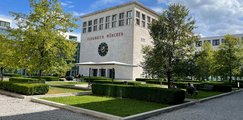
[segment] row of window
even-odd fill
[[[144,15],[146,14],[141,13],[138,11],[136,11],[136,25],[140,26],[140,24],[143,24],[141,26],[144,28],[149,28],[149,27],[151,23],[152,22],[156,20],[152,18],[149,16]],[[147,26],[146,24],[147,22]]]
[[[118,24],[118,26],[124,26],[126,22],[126,25],[128,25],[132,24],[132,11],[127,11],[126,14],[126,19],[125,16],[125,12],[122,12],[118,14],[115,14],[111,16],[102,17],[98,19],[87,21],[89,22],[83,22],[83,33],[95,31],[100,30],[106,29],[113,28],[117,27],[117,22]],[[105,19],[105,23],[104,21]]]
[[[224,43],[226,41],[223,39],[216,39],[212,40],[207,40],[199,41],[196,43],[196,47],[200,47],[204,44],[202,43],[208,42],[214,46],[217,46],[221,44],[219,43]],[[243,37],[241,37],[241,40],[243,40]],[[222,42],[220,42],[220,41],[221,41]]]
[[[3,27],[10,27],[10,22],[0,21],[0,26]]]

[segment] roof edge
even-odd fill
[[[159,14],[153,10],[145,6],[141,3],[137,1],[132,1],[130,2],[129,2],[115,6],[101,10],[98,10],[98,11],[86,14],[87,15],[79,16],[82,18],[90,16],[96,14],[104,12],[118,8],[119,8],[133,4],[135,4],[149,11],[149,12],[153,12],[152,13],[159,16]]]

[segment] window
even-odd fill
[[[211,40],[204,40],[204,43],[209,42],[211,45]]]
[[[87,27],[87,22],[83,22],[83,27]]]
[[[88,27],[89,25],[88,29],[88,32],[92,32],[92,20],[90,21],[88,21]]]
[[[10,27],[10,22],[0,21],[0,26],[5,27]]]
[[[86,33],[87,32],[87,28],[83,28],[83,33]]]
[[[119,26],[124,26],[124,20],[119,20]]]
[[[145,29],[146,25],[145,21],[142,21],[142,27],[144,27]]]
[[[106,18],[106,22],[110,22],[110,16],[107,16]]]
[[[144,20],[145,22],[146,16],[145,18],[145,14],[142,14],[142,20]]]
[[[77,40],[77,36],[71,36],[70,34],[69,39],[70,40],[78,41]]]
[[[102,24],[103,24],[104,18],[103,17],[99,19],[99,23]]]
[[[97,26],[98,22],[98,19],[96,19],[95,18],[94,23],[93,31],[97,31],[98,29],[98,24]]]
[[[127,14],[127,18],[132,18],[132,11],[128,11]]]
[[[88,22],[88,26],[92,26],[92,20]]]
[[[219,39],[216,39],[212,41],[213,46],[215,46],[219,45]]]
[[[105,25],[101,24],[99,26],[99,30],[103,30],[103,26]]]
[[[112,18],[112,28],[116,27],[116,22],[117,24],[116,20],[116,16],[118,15],[113,15]]]
[[[202,41],[198,41],[197,43],[196,41],[196,47],[201,47],[202,45]]]
[[[140,18],[140,12],[136,11],[136,17],[139,18]]]
[[[119,15],[119,19],[124,19],[124,13],[120,13]]]
[[[223,39],[221,39],[221,43],[225,43],[225,40]]]
[[[139,25],[140,25],[140,21],[137,17],[136,19],[136,24]]]
[[[106,19],[105,29],[109,29],[110,27],[110,16],[107,16]]]
[[[151,17],[147,16],[147,27],[148,29],[151,23]]]
[[[103,30],[103,28],[104,24],[103,26],[104,18],[103,17],[99,19],[99,24],[100,22],[99,29],[99,30]]]
[[[126,24],[128,25],[132,24],[132,11],[128,11],[127,14]]]

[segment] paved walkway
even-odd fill
[[[158,116],[155,116],[151,118],[147,119],[148,120],[243,120],[243,90],[242,92],[231,95],[216,99],[211,100],[203,103],[199,103],[195,105],[191,106],[181,109],[167,113],[162,114]]]
[[[97,119],[92,117],[81,114],[75,113],[68,111],[52,107],[36,103],[31,102],[21,99],[10,97],[3,95],[0,94],[0,120],[97,120]]]

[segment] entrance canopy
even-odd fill
[[[137,67],[137,65],[134,65],[120,62],[114,61],[110,61],[108,62],[88,62],[76,63],[77,66],[122,66],[133,67]]]

